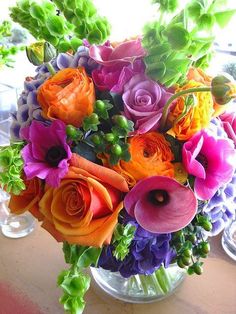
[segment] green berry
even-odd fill
[[[108,142],[113,142],[115,137],[113,133],[108,133],[106,134],[105,135],[105,140]]]
[[[191,264],[191,260],[190,257],[183,256],[182,255],[181,260],[185,266],[189,266]]]
[[[92,113],[89,117],[89,120],[91,124],[98,124],[99,120],[99,118],[97,114],[96,113]]]
[[[119,156],[122,154],[122,149],[120,145],[118,144],[114,144],[113,146],[112,144],[111,151],[114,155]]]
[[[95,134],[96,135],[93,135],[91,139],[92,141],[95,145],[99,145],[101,143],[101,139],[99,135]]]
[[[186,249],[183,251],[183,255],[188,258],[192,256],[192,250],[190,249]]]
[[[208,254],[210,251],[210,244],[207,242],[201,242],[199,245],[199,250],[204,254]]]
[[[187,271],[189,275],[191,275],[195,273],[194,268],[195,267],[191,266],[187,268],[189,269]]]
[[[185,268],[185,265],[180,257],[179,259],[178,257],[177,261],[177,265],[181,268]]]
[[[196,264],[193,264],[193,268],[194,272],[198,275],[201,275],[203,273],[203,269],[198,263],[194,263]]]
[[[103,111],[105,108],[105,103],[101,100],[97,100],[95,103],[95,108],[100,111]]]
[[[187,240],[188,240],[192,243],[194,244],[197,240],[197,239],[196,235],[192,234],[190,234],[187,236]]]
[[[116,115],[115,117],[114,115],[114,120],[117,125],[122,128],[127,128],[128,126],[128,122],[126,118],[124,116],[120,115]]]
[[[66,132],[67,136],[73,139],[76,138],[77,134],[77,130],[74,126],[70,125],[67,125],[66,130]]]

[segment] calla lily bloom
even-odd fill
[[[124,200],[125,208],[129,215],[135,218],[142,228],[150,232],[157,233],[169,233],[177,231],[188,225],[195,216],[197,209],[197,200],[192,190],[171,178],[163,176],[152,176],[138,182],[134,187],[126,196]]]
[[[198,199],[203,200],[211,199],[219,188],[231,180],[235,170],[236,151],[232,141],[228,139],[214,137],[210,131],[202,130],[194,135],[192,138],[183,145],[182,155],[183,159],[183,163],[188,173],[195,176],[194,189],[196,195]]]

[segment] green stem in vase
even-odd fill
[[[171,96],[165,105],[163,109],[162,116],[160,124],[160,129],[162,132],[165,131],[166,124],[169,111],[169,109],[173,101],[183,95],[199,92],[209,92],[211,91],[211,87],[199,87],[197,88],[192,88],[184,90],[181,91]]]
[[[171,287],[171,281],[169,276],[166,270],[162,265],[155,273],[155,276],[158,282],[165,295],[166,294],[170,291]]]

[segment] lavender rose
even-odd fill
[[[124,87],[123,102],[124,100],[124,115],[135,123],[135,128],[139,134],[142,134],[152,130],[158,130],[159,124],[162,114],[163,107],[168,99],[172,94],[166,91],[160,86],[155,82],[151,80],[143,74],[138,74],[133,76],[130,80]]]

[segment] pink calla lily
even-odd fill
[[[197,210],[197,200],[192,190],[171,178],[162,176],[152,176],[138,182],[134,187],[126,196],[124,200],[125,209],[127,210],[128,214],[134,217],[140,225],[143,228],[150,232],[157,233],[169,233],[177,231],[183,228],[191,222],[195,215]]]

